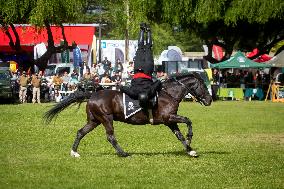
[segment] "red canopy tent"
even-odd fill
[[[79,45],[85,45],[89,46],[92,44],[93,36],[95,32],[95,27],[98,27],[98,24],[74,24],[76,25],[63,24],[64,28],[66,39],[70,44],[74,41]],[[22,48],[29,51],[33,51],[33,47],[37,44],[43,42],[47,44],[48,37],[46,31],[46,29],[38,30],[34,27],[30,25],[15,25],[16,30],[19,36]],[[0,52],[7,52],[11,51],[9,44],[9,39],[1,29],[0,32]],[[51,29],[53,36],[55,44],[60,44],[60,42],[63,38],[61,28],[58,26],[51,26]],[[10,27],[9,29],[11,34],[13,34]],[[15,39],[14,35],[11,36]],[[88,49],[83,49],[86,50]]]

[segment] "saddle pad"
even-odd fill
[[[133,115],[142,110],[141,106],[139,105],[139,101],[137,100],[135,100],[129,97],[127,94],[123,93],[123,104],[125,119],[126,119]]]

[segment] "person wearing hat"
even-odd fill
[[[25,103],[26,101],[27,88],[29,79],[28,76],[27,76],[25,71],[23,71],[21,76],[20,77],[18,83],[19,81],[20,88],[19,93],[19,97],[20,103]]]
[[[32,78],[33,94],[33,103],[36,103],[36,100],[40,105],[40,87],[41,81],[39,76],[37,75],[39,74],[35,74]]]

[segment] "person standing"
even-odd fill
[[[19,93],[19,97],[20,103],[25,103],[26,101],[27,88],[28,84],[28,80],[29,80],[28,76],[27,76],[25,71],[23,71],[22,74],[19,79],[20,89]]]
[[[214,101],[218,99],[217,93],[219,88],[219,82],[220,80],[219,75],[219,71],[216,69],[213,70],[212,79],[212,83],[211,87],[212,91],[212,97]]]
[[[74,46],[73,53],[73,64],[75,69],[79,71],[77,72],[80,73],[82,72],[80,71],[81,69],[83,73],[83,68],[82,70],[83,64],[82,55],[81,51],[79,47],[76,43],[75,40],[72,44],[73,48]]]
[[[32,81],[31,81],[33,88],[33,98],[32,100],[33,104],[37,101],[38,103],[42,103],[40,101],[40,90],[41,80],[39,76],[37,75],[39,74],[35,74],[32,78]]]
[[[62,85],[61,90],[64,91],[68,91],[70,87],[69,85],[70,77],[67,72],[68,71],[65,71],[63,76],[62,77]]]
[[[123,70],[123,66],[121,61],[119,60],[121,59],[117,59],[117,61],[116,61],[114,69],[115,73],[117,72],[121,72],[122,74]]]
[[[97,66],[97,72],[99,76],[100,81],[101,80],[106,72],[102,64],[103,63],[99,63]]]

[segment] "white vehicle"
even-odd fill
[[[56,63],[54,64],[48,64],[45,70],[44,75],[45,77],[49,77],[54,75],[58,73],[60,74],[58,75],[64,75],[62,74],[66,71],[69,75],[70,74],[73,72],[74,68],[73,64],[71,63]]]

